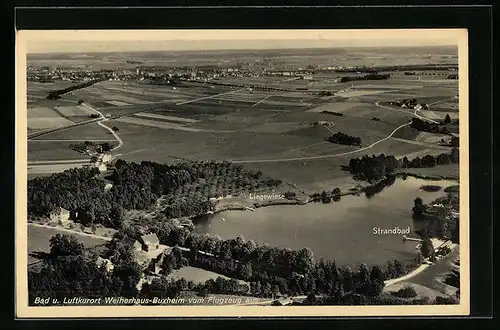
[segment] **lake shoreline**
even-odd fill
[[[218,211],[195,220],[196,232],[218,235],[224,239],[228,239],[241,235],[248,239],[273,245],[293,249],[308,247],[319,257],[329,259],[334,257],[339,263],[355,267],[361,261],[371,265],[383,265],[389,260],[406,260],[410,262],[415,252],[416,243],[410,242],[402,245],[402,236],[397,234],[377,235],[373,234],[373,228],[388,229],[397,226],[402,227],[411,226],[411,232],[417,234],[423,224],[415,222],[411,215],[411,209],[414,199],[419,196],[423,197],[425,202],[430,202],[443,194],[443,190],[427,192],[421,191],[421,186],[426,184],[439,185],[446,187],[457,184],[449,181],[429,182],[415,178],[397,178],[395,182],[389,180],[380,182],[375,194],[370,193],[361,195],[366,188],[358,186],[355,191],[345,191],[341,194],[347,197],[335,206],[327,205],[321,201],[305,200],[275,200],[260,202],[253,208],[231,205],[221,205]],[[366,257],[366,244],[375,248]],[[380,186],[384,186],[383,190],[378,193]],[[351,237],[355,233],[354,244]],[[244,210],[251,212],[236,212]],[[313,201],[317,205],[310,205]],[[347,195],[353,195],[352,199]],[[329,249],[330,244],[333,250]]]
[[[220,213],[226,211],[253,211],[259,208],[274,206],[291,205],[304,205],[312,203],[331,204],[340,202],[341,200],[337,202],[333,201],[329,203],[323,203],[320,201],[315,201],[310,196],[305,199],[300,200],[298,199],[279,199],[256,202],[250,202],[248,199],[244,201],[240,198],[238,200],[237,205],[232,204],[230,199],[227,200],[228,204],[221,206],[215,211],[212,213],[207,213],[194,216],[194,218]],[[375,189],[381,185],[388,178],[384,176],[384,178],[372,183],[364,182],[366,185],[360,187],[353,186],[346,191],[340,192],[339,197],[347,196],[359,196],[363,193],[365,193],[371,189]],[[421,175],[421,174],[402,172],[392,174],[397,178],[405,180],[405,177],[411,177],[418,179],[429,181],[458,181],[458,177],[437,176]],[[391,185],[387,185],[381,189],[384,190]]]

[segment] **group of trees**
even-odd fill
[[[349,161],[348,170],[358,178],[363,179],[369,181],[376,181],[384,178],[387,174],[391,174],[400,168],[400,164],[398,160],[392,155],[381,154],[370,156],[366,155],[360,158],[354,158]]]
[[[71,144],[69,147],[74,150],[79,152],[84,153],[88,150],[94,152],[108,152],[112,150],[114,146],[112,145],[108,142],[101,143],[97,143],[90,141],[84,141],[83,143],[79,143]]]
[[[55,99],[59,99],[61,94],[62,95],[72,91],[88,87],[100,81],[101,80],[94,80],[86,82],[80,84],[68,87],[64,89],[52,91],[51,90],[46,98],[54,100]]]
[[[444,165],[454,163],[459,163],[459,151],[457,148],[453,148],[450,153],[443,153],[436,156],[431,155],[427,155],[421,158],[417,157],[411,160],[405,157],[401,160],[401,164],[403,168],[429,168],[434,167],[438,165]]]
[[[194,286],[193,291],[197,292],[199,296],[206,296],[209,294],[225,294],[246,295],[250,294],[248,285],[243,285],[235,279],[229,278],[224,278],[219,276],[215,279],[210,279],[203,283],[198,284]]]
[[[427,168],[459,162],[459,152],[458,148],[453,148],[450,153],[443,153],[436,156],[431,155],[427,155],[421,158],[417,157],[411,160],[405,157],[400,160],[396,159],[393,155],[388,155],[382,154],[370,156],[366,155],[360,158],[356,158],[350,159],[347,169],[359,179],[370,181],[377,181],[393,174],[396,174],[399,169],[406,168]]]
[[[424,204],[421,198],[417,197],[414,201],[414,205],[412,209],[412,214],[415,219],[427,221],[427,223],[422,234],[425,237],[437,237],[443,239],[449,239],[455,243],[459,243],[459,217],[451,216],[449,206],[453,206],[453,208],[458,209],[459,204],[458,197],[448,194],[448,196],[443,199],[432,202],[432,204],[443,204],[443,206],[438,208],[438,212],[428,212],[428,206]],[[427,254],[422,251],[424,256]]]
[[[370,198],[381,192],[381,191],[387,187],[391,186],[395,182],[396,178],[396,176],[391,174],[388,174],[383,178],[376,183],[372,185],[364,187],[363,190],[367,198]]]
[[[333,143],[347,145],[360,146],[361,144],[361,139],[358,137],[351,136],[347,134],[340,132],[338,132],[325,139],[327,140],[326,141]]]
[[[413,298],[417,296],[417,294],[415,290],[412,286],[405,286],[399,290],[392,293],[394,296],[404,298]]]
[[[166,275],[170,274],[173,270],[176,270],[188,265],[189,263],[188,259],[183,256],[182,252],[179,248],[175,247],[174,247],[171,252],[164,255],[163,261],[161,267],[162,265],[162,275]]]
[[[324,190],[320,193],[314,193],[310,195],[311,200],[314,202],[320,202],[327,204],[333,202],[331,201],[337,202],[341,200],[341,192],[340,188],[336,187],[330,192],[328,192]]]
[[[338,116],[343,116],[343,113],[336,112],[327,110],[325,110],[320,113],[326,114]]]
[[[406,99],[391,101],[390,104],[393,105],[397,106],[402,107],[413,109],[414,108],[419,104],[417,99],[413,98],[414,99]],[[423,103],[422,107],[423,111],[427,109],[427,105]]]
[[[84,245],[72,236],[58,234],[50,239],[50,255],[42,261],[43,265],[40,271],[28,271],[29,302],[31,306],[36,297],[45,298],[57,299],[61,304],[65,297],[99,298],[105,296],[114,296],[135,297],[137,293],[136,287],[141,275],[141,270],[139,266],[133,259],[130,251],[123,251],[122,257],[115,260],[114,268],[110,273],[105,266],[97,263],[98,255],[92,251],[84,249]]]
[[[385,80],[390,78],[390,74],[384,74],[372,73],[362,76],[351,76],[341,77],[340,82],[362,81],[365,80]]]
[[[112,174],[108,178],[114,185],[109,191],[104,191],[105,181],[99,178],[98,168],[76,168],[45,177],[36,178],[28,182],[28,210],[30,217],[47,217],[56,207],[62,207],[70,211],[74,219],[86,225],[99,224],[112,228],[120,228],[124,210],[138,209],[143,210],[150,208],[160,196],[164,195],[167,203],[164,212],[167,218],[196,215],[207,212],[212,207],[208,199],[212,196],[254,191],[258,189],[275,187],[281,184],[280,180],[264,177],[260,171],[248,171],[237,165],[233,165],[227,162],[220,163],[214,162],[183,163],[172,165],[165,165],[151,162],[129,163],[119,159],[112,170]]]
[[[332,297],[330,296],[316,297],[312,294],[303,304],[324,305],[380,305],[384,306],[397,305],[441,305],[458,304],[459,300],[454,297],[437,297],[433,300],[427,297],[417,298],[419,297],[409,298],[401,298],[391,297],[384,295],[369,297],[359,294],[348,294],[341,297]],[[310,302],[313,298],[313,303]]]
[[[152,299],[156,297],[159,298],[174,298],[178,296],[181,292],[188,290],[194,290],[195,284],[191,281],[187,281],[183,278],[176,280],[172,280],[168,279],[164,276],[160,276],[162,277],[155,278],[149,283],[147,282],[143,283],[138,295],[139,298],[147,298]]]
[[[423,120],[419,118],[414,117],[412,120],[410,125],[411,127],[420,131],[435,133],[446,134],[451,134],[446,126],[442,126],[436,123],[431,122]]]

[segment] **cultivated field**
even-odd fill
[[[443,136],[417,132],[405,126],[414,115],[414,111],[381,106],[376,103],[405,98],[415,98],[429,104],[430,111],[419,111],[419,115],[433,119],[443,119],[447,112],[453,120],[458,117],[457,104],[458,85],[456,80],[441,81],[442,73],[418,78],[393,71],[389,80],[341,83],[335,82],[338,77],[351,74],[326,73],[315,75],[312,81],[282,77],[240,77],[220,78],[219,82],[250,86],[258,84],[269,86],[275,84],[288,88],[310,88],[334,91],[335,95],[330,97],[319,96],[303,90],[288,92],[260,91],[247,88],[230,88],[205,84],[185,83],[175,88],[164,85],[151,85],[141,82],[106,81],[64,96],[54,107],[36,107],[32,116],[41,128],[44,118],[56,118],[51,125],[62,125],[73,118],[90,114],[87,107],[61,103],[82,101],[112,118],[105,125],[118,128],[118,133],[124,144],[116,153],[120,158],[133,161],[150,160],[165,163],[189,160],[225,160],[238,162],[247,167],[260,169],[271,175],[298,185],[300,189],[311,190],[326,187],[342,178],[348,179],[348,174],[341,169],[353,157],[382,153],[403,157],[441,153],[449,149],[436,145]],[[70,140],[115,140],[110,132],[93,123],[58,131],[36,138],[45,142],[30,142],[30,160],[78,159],[82,156],[68,148]],[[325,142],[325,138],[337,131],[361,138],[362,147],[351,147]],[[312,126],[317,121],[327,121],[333,123],[330,127]],[[343,114],[338,117],[331,112]]]

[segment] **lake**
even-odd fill
[[[411,236],[416,236],[413,232],[421,227],[412,218],[413,199],[420,197],[427,203],[447,194],[442,190],[426,192],[420,188],[425,185],[439,185],[444,188],[458,183],[457,182],[444,180],[439,181],[425,180],[409,177],[405,180],[399,178],[391,185],[368,199],[363,193],[359,196],[343,196],[340,202],[332,202],[331,204],[311,203],[304,205],[281,205],[258,208],[254,211],[226,211],[215,214],[196,224],[196,232],[216,234],[223,239],[233,238],[241,235],[245,239],[292,249],[307,247],[311,249],[316,259],[322,258],[336,261],[338,265],[347,265],[355,267],[363,262],[370,266],[375,265],[384,265],[391,260],[412,260],[415,256],[417,242],[403,242],[401,234],[374,234],[373,228],[390,229],[396,226],[402,229],[410,228]]]

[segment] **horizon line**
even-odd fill
[[[459,46],[455,44],[424,44],[422,45],[372,45],[374,46],[366,45],[334,46],[329,47],[321,46],[312,46],[305,48],[298,47],[266,48],[231,48],[209,49],[204,50],[202,49],[183,49],[167,50],[169,49],[162,50],[158,49],[142,50],[112,50],[108,51],[98,50],[85,50],[77,51],[71,50],[67,51],[33,52],[27,52],[26,55],[43,55],[66,54],[98,53],[129,53],[152,52],[167,52],[171,53],[192,52],[196,52],[201,53],[206,52],[229,51],[271,51],[304,50],[312,49],[316,50],[327,49],[332,49],[371,48],[430,48],[443,47],[450,48]]]

